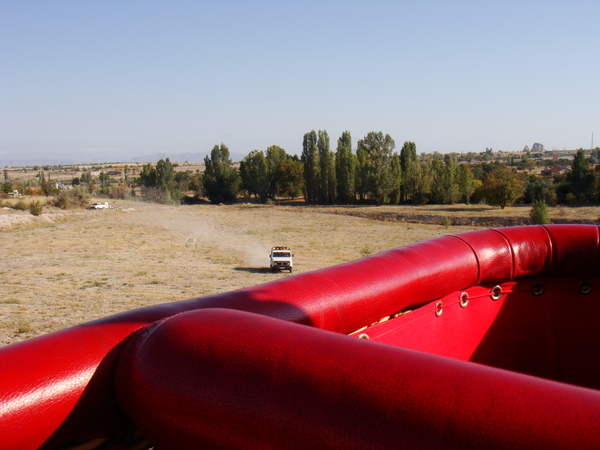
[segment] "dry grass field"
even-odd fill
[[[530,208],[508,208],[503,211],[482,206],[430,207],[336,207],[233,205],[166,206],[132,201],[114,201],[110,210],[65,212],[48,206],[40,217],[0,207],[0,346],[102,317],[143,306],[192,298],[259,284],[291,275],[287,273],[272,273],[267,269],[269,249],[274,245],[289,245],[294,252],[295,274],[351,261],[373,253],[446,234],[478,229],[484,226],[450,226],[412,223],[400,217],[412,215],[446,217],[527,217]],[[598,219],[600,208],[555,208],[551,217]]]

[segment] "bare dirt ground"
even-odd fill
[[[289,245],[294,253],[294,273],[301,273],[354,260],[366,255],[442,235],[483,228],[479,225],[451,226],[412,223],[400,217],[407,214],[475,217],[492,214],[527,217],[529,208],[500,210],[462,207],[434,211],[425,207],[336,207],[233,205],[168,206],[132,201],[114,201],[110,210],[65,212],[48,207],[40,217],[10,209],[0,209],[0,346],[141,306],[182,300],[264,283],[290,275],[286,273],[272,273],[267,269],[269,249],[274,245]],[[592,220],[598,219],[600,208],[590,208],[577,214],[570,209],[565,212],[553,211],[553,215],[585,216]]]

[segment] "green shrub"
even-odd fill
[[[532,207],[530,213],[531,224],[537,224],[541,225],[550,223],[550,216],[548,207],[543,200],[541,200],[532,202]]]
[[[33,200],[29,205],[29,211],[32,215],[37,216],[41,215],[42,214],[43,206],[41,202],[37,200]]]

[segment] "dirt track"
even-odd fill
[[[47,212],[37,219],[27,213],[4,211],[0,215],[0,278],[0,346],[140,306],[186,299],[263,283],[290,275],[286,273],[273,274],[266,268],[271,245],[289,245],[295,253],[295,274],[359,259],[365,255],[451,232],[458,232],[473,228],[402,224],[327,213],[319,208],[244,205],[224,206],[166,206],[137,202],[117,201],[112,210],[68,212]]]

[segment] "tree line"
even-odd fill
[[[579,150],[572,161],[562,160],[563,164],[570,163],[569,169],[541,177],[534,169],[557,162],[541,158],[540,153],[524,152],[519,160],[512,154],[503,160],[488,149],[480,154],[435,153],[418,155],[415,142],[407,141],[396,152],[396,144],[391,135],[373,131],[359,139],[354,148],[350,132],[342,132],[333,150],[326,130],[312,130],[303,135],[301,156],[290,155],[281,147],[274,145],[264,150],[253,150],[237,165],[231,159],[229,149],[225,144],[215,145],[205,160],[205,172],[178,171],[168,158],[155,164],[145,164],[137,178],[129,176],[126,165],[124,179],[117,183],[102,171],[96,180],[88,171],[72,181],[74,185],[81,184],[98,193],[116,198],[135,195],[137,185],[145,199],[162,203],[181,202],[186,192],[193,191],[196,198],[205,198],[214,203],[234,202],[238,197],[255,197],[261,204],[283,198],[294,199],[303,197],[306,202],[317,204],[424,204],[485,203],[502,208],[520,201],[529,204],[537,201],[552,205],[560,203],[571,205],[598,203],[600,199],[600,173],[595,165],[600,159],[600,148],[595,149],[588,158],[584,150]],[[42,169],[39,176],[39,185],[49,196],[55,185],[46,180]],[[4,191],[12,188],[5,175]]]
[[[431,153],[418,155],[416,144],[407,140],[397,153],[394,139],[388,134],[373,131],[358,140],[354,151],[350,132],[346,131],[337,139],[335,150],[331,148],[330,138],[326,130],[312,130],[303,135],[301,156],[289,155],[282,147],[270,146],[265,150],[253,150],[237,166],[231,161],[228,148],[223,144],[214,147],[210,155],[205,158],[205,171],[198,183],[201,188],[197,193],[216,203],[234,201],[238,196],[255,197],[259,202],[266,203],[279,198],[303,198],[307,203],[324,204],[426,204],[485,203],[503,208],[519,201],[529,204],[538,201],[551,205],[562,203],[570,205],[596,203],[600,200],[600,173],[592,165],[600,155],[600,148],[588,158],[583,150],[578,151],[571,163],[571,169],[547,177],[533,173],[533,169],[547,163],[536,154],[524,153],[518,162],[512,155],[504,161],[491,160],[492,150],[488,148],[481,158],[472,155]]]
[[[215,147],[205,159],[206,168],[203,181],[204,195],[212,202],[232,201],[239,195],[254,197],[263,204],[277,198],[297,198],[303,196],[306,202],[320,204],[344,204],[365,203],[388,204],[413,204],[470,202],[482,181],[476,179],[470,165],[458,163],[457,154],[443,155],[438,153],[418,156],[415,143],[408,141],[404,143],[399,153],[395,152],[396,144],[391,135],[380,132],[370,132],[358,141],[354,152],[350,133],[346,131],[338,138],[336,148],[332,150],[329,136],[326,130],[313,130],[304,134],[301,156],[289,155],[281,147],[271,146],[264,151],[255,149],[244,158],[236,169],[229,156],[229,149],[223,144]],[[511,197],[509,192],[504,200],[500,200],[501,206],[511,203]],[[497,170],[511,176],[512,170],[503,171],[502,166]]]
[[[430,161],[418,157],[415,142],[405,142],[399,154],[394,151],[396,146],[391,136],[380,132],[371,132],[358,141],[356,151],[352,150],[352,139],[350,133],[346,131],[339,137],[335,151],[331,149],[330,139],[326,130],[312,131],[304,134],[302,156],[288,155],[282,147],[272,146],[263,151],[258,149],[251,152],[240,162],[239,169],[235,169],[226,146],[216,146],[205,160],[206,168],[204,175],[204,193],[212,202],[231,201],[238,195],[252,196],[265,203],[276,198],[295,198],[303,196],[306,202],[321,204],[344,204],[363,203],[392,204],[404,203],[421,204],[430,202],[445,203],[468,202],[477,186],[469,166],[457,164],[457,157],[439,154]]]

